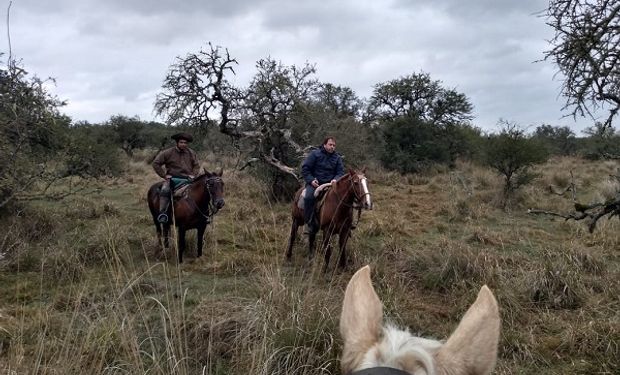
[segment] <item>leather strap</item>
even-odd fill
[[[370,368],[357,371],[352,373],[351,375],[410,375],[410,374],[402,370],[394,368],[388,367],[373,367],[375,368]]]

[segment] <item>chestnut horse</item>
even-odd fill
[[[224,206],[224,183],[222,179],[222,171],[213,174],[206,171],[202,175],[195,177],[191,182],[186,196],[179,199],[172,199],[172,221],[178,229],[178,261],[182,264],[182,258],[185,247],[185,234],[188,229],[197,229],[197,257],[202,256],[203,238],[206,227],[215,213]],[[171,223],[162,224],[158,222],[160,191],[163,181],[154,184],[150,187],[147,197],[149,207],[156,229],[158,238],[161,242],[163,229],[163,243],[165,248],[169,248],[169,236]]]
[[[351,170],[335,182],[326,193],[319,211],[314,213],[318,216],[318,229],[323,231],[322,249],[325,253],[325,260],[324,271],[326,271],[331,257],[332,248],[330,242],[331,237],[337,233],[339,237],[339,267],[344,268],[346,264],[346,245],[351,232],[353,221],[353,212],[356,205],[360,208],[372,210],[372,202],[364,169],[360,171]],[[286,257],[289,261],[292,256],[292,248],[297,234],[298,228],[304,224],[303,209],[299,209],[298,202],[305,190],[303,187],[296,192],[292,210],[292,222]],[[308,258],[313,258],[317,230],[309,234]]]

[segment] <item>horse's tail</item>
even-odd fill
[[[293,199],[292,206],[292,218],[295,219],[301,219],[302,223],[303,221],[303,211],[299,206],[298,204],[300,199],[303,199],[302,195],[304,191],[304,187],[301,187],[295,194]]]

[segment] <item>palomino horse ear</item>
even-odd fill
[[[456,329],[445,344],[441,348],[436,355],[437,367],[443,368],[462,369],[458,374],[489,374],[493,369],[496,362],[500,329],[500,319],[497,302],[493,294],[485,284],[481,289],[475,302],[467,311]]]
[[[383,315],[382,305],[372,285],[369,266],[365,266],[356,272],[348,283],[345,293],[340,321],[340,331],[344,341],[344,347],[341,361],[343,372],[351,370],[359,365],[363,357],[370,347],[379,341],[381,335]]]

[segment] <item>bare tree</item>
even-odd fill
[[[620,107],[620,4],[617,0],[550,0],[549,6],[544,15],[548,23],[556,32],[550,43],[552,48],[545,52],[545,60],[551,60],[558,66],[559,72],[564,76],[562,94],[566,99],[565,109],[570,109],[573,117],[588,115],[593,116],[593,112],[599,109],[609,109],[609,114],[603,125],[610,126]]]
[[[156,113],[166,118],[168,123],[198,125],[202,127],[217,124],[221,132],[237,139],[249,140],[254,144],[253,151],[245,165],[262,161],[280,173],[298,178],[295,168],[290,165],[293,158],[286,156],[292,153],[298,158],[307,150],[293,135],[291,118],[293,113],[304,106],[318,86],[318,82],[310,77],[316,72],[314,66],[307,64],[301,67],[294,66],[285,66],[271,58],[263,59],[257,62],[257,72],[247,89],[241,89],[233,86],[227,78],[227,74],[234,74],[234,67],[238,62],[230,56],[227,49],[215,47],[209,42],[209,50],[201,50],[198,54],[190,53],[184,58],[177,58],[177,62],[171,66],[163,84],[163,92],[158,95],[155,105]]]

